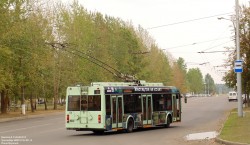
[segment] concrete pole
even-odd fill
[[[208,81],[208,97],[210,93],[209,88],[210,90],[209,85],[209,78]]]
[[[235,0],[235,4],[236,18],[236,46],[237,60],[241,60],[240,53],[240,46],[239,31],[239,1],[237,0]],[[237,75],[237,86],[238,108],[238,117],[243,117],[243,110],[242,95],[241,78],[241,73],[238,72]]]
[[[204,95],[207,96],[206,93],[206,83],[204,83],[205,90],[204,91]]]

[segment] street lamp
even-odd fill
[[[228,51],[201,51],[196,53],[215,53],[226,52],[230,52],[230,50],[226,50]]]
[[[234,23],[235,20],[230,19],[223,17],[219,17],[216,19],[221,20],[227,20],[232,22],[233,24],[235,34],[236,32],[236,31],[235,28],[236,30],[235,25],[235,21]]]
[[[236,50],[236,54],[237,56],[236,61],[241,61],[240,52],[240,47],[239,30],[239,0],[235,0],[235,9],[236,17],[235,22],[233,21],[232,20],[235,32],[235,38]],[[241,72],[236,72],[237,74],[237,81],[236,88],[237,86],[238,108],[238,115],[239,117],[243,117],[243,109],[242,98],[242,94],[241,77]],[[230,20],[222,17],[218,18],[220,21],[221,19]]]
[[[186,64],[190,63],[188,64],[191,65],[205,65],[209,63],[209,62],[195,63],[197,62],[187,62]]]
[[[237,36],[236,31],[236,23],[235,25],[236,21],[236,20],[224,18],[225,17],[219,17],[216,19],[221,20],[227,20],[232,22],[233,24],[235,35],[234,33],[235,37],[235,45],[236,43],[236,34]]]

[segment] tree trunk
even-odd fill
[[[250,107],[250,103],[249,94],[247,94],[246,103],[247,107]]]
[[[54,86],[54,110],[57,110],[57,105],[58,91],[56,83]]]
[[[43,92],[44,104],[45,110],[49,110],[47,108],[47,100],[45,90],[45,86],[43,84]]]
[[[58,93],[58,89],[57,85],[58,83],[57,68],[57,63],[55,59],[54,66],[55,64],[54,69],[54,110],[58,109],[57,108],[57,103]]]
[[[7,114],[8,100],[7,91],[5,90],[1,90],[1,114]]]
[[[31,112],[34,112],[34,107],[33,100],[33,96],[32,98],[33,93],[31,93],[30,96],[30,102],[31,108]]]
[[[57,110],[58,99],[59,91],[59,75],[57,78],[55,75],[54,82],[54,110]]]
[[[6,114],[7,112],[7,108],[5,106],[5,91],[3,90],[1,90],[1,114]]]
[[[39,102],[37,95],[36,93],[36,95],[34,105],[34,110],[37,110],[37,102],[38,104],[37,99]]]
[[[46,110],[48,110],[47,105],[47,99],[46,97],[44,101],[45,109]]]
[[[25,87],[23,86],[22,85],[20,89],[21,99],[21,107],[22,105],[21,110],[21,114],[25,115],[25,106],[23,109],[23,105],[25,105],[25,99],[24,94],[25,96],[24,90],[25,92]],[[28,104],[27,106],[27,112],[28,110]]]

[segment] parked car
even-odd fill
[[[231,101],[237,101],[237,92],[233,91],[230,91],[228,94],[228,99],[229,103]]]
[[[235,91],[230,91],[228,94],[228,99],[229,103],[231,101],[238,101],[237,92]],[[243,93],[242,97],[243,103],[244,101],[244,96],[245,96]]]
[[[189,93],[185,94],[186,97],[191,97],[193,96]]]

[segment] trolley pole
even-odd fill
[[[240,54],[240,46],[239,31],[239,1],[237,0],[235,0],[235,4],[236,18],[236,46],[237,60],[235,61],[241,61]],[[238,108],[238,117],[243,117],[243,110],[242,95],[241,79],[241,72],[237,72],[237,86]]]

